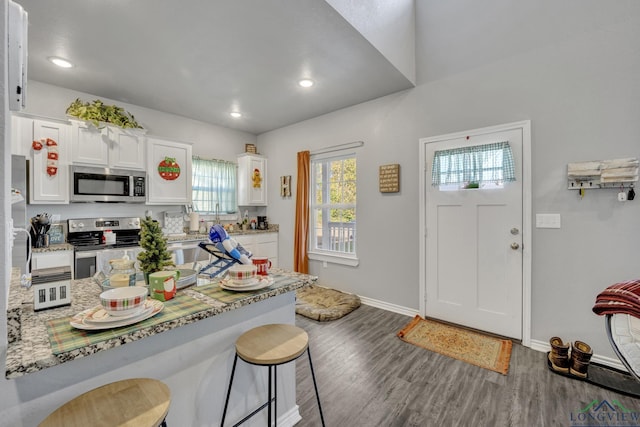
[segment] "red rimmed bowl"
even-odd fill
[[[105,291],[100,294],[101,305],[111,316],[122,316],[129,315],[136,312],[142,310],[145,301],[147,297],[148,290],[146,287],[132,286],[115,288]]]

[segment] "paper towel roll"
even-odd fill
[[[189,215],[189,231],[192,232],[197,232],[199,229],[199,214],[195,212],[191,212]]]

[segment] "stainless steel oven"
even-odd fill
[[[97,218],[69,219],[67,241],[75,247],[75,279],[92,277],[96,272],[103,271],[106,275],[109,271],[109,261],[127,255],[132,259],[136,259],[138,254],[143,249],[139,248],[140,218]],[[105,231],[111,231],[115,236],[115,241],[107,243],[104,238]]]

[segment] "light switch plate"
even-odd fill
[[[561,228],[561,218],[560,214],[536,214],[536,228]]]

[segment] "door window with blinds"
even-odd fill
[[[496,189],[503,188],[505,182],[515,181],[515,174],[513,157],[509,142],[502,142],[435,151],[432,166],[432,185],[443,191],[453,191],[467,189]]]
[[[354,153],[348,155],[328,157],[312,156],[311,160],[310,219],[310,233],[309,251],[327,253],[336,256],[354,258],[356,254],[356,158]]]

